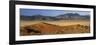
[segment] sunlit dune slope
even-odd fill
[[[30,35],[42,35],[55,34],[69,34],[82,33],[89,33],[90,31],[90,27],[88,26],[86,26],[78,24],[65,26],[60,26],[52,24],[41,22],[39,23],[26,26],[22,26],[20,30],[20,34],[21,36]]]

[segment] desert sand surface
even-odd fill
[[[56,25],[62,26],[73,25],[78,24],[85,25],[89,25],[90,21],[88,20],[65,20],[53,21],[25,21],[21,20],[20,23],[21,26],[23,26],[35,24],[41,22],[43,22]]]
[[[53,34],[51,35],[58,34],[70,34],[83,33],[90,33],[90,21],[88,20],[66,20],[52,21],[25,21],[21,20],[20,23],[20,35],[22,36],[35,35],[49,35]]]

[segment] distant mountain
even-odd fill
[[[90,18],[90,16],[88,15],[81,15],[77,13],[65,13],[67,14],[63,14],[56,16],[49,16],[37,15],[27,16],[21,15],[20,18],[22,20],[68,20],[71,19],[69,20],[81,19],[85,19],[89,20]]]
[[[65,14],[64,14],[56,16],[57,18],[64,19],[73,19],[71,20],[76,19],[88,19],[86,20],[90,19],[90,16],[88,15],[81,15],[77,13],[67,13]]]
[[[57,15],[60,16],[66,16],[64,17],[68,16],[66,17],[71,16],[80,16],[80,14],[76,13],[65,13],[67,14]]]
[[[80,18],[80,15],[77,13],[68,13],[64,14],[56,16],[57,18],[66,19],[71,19],[76,18]]]
[[[21,16],[23,15],[20,16],[21,20],[58,20],[59,18],[48,16],[39,15],[27,16]]]
[[[90,19],[90,15],[82,15],[84,16],[80,16],[86,19]]]

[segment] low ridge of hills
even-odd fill
[[[45,16],[40,14],[36,15],[29,16],[21,15],[20,18],[22,20],[70,20],[68,19],[72,20],[79,19],[85,20],[89,20],[90,19],[90,15],[81,15],[77,13],[68,13],[64,14],[61,14],[57,16]]]

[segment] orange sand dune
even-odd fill
[[[82,33],[89,33],[90,31],[90,27],[89,26],[79,25],[81,24],[72,25],[64,26],[60,26],[52,24],[41,22],[39,23],[26,26],[21,26],[20,33],[21,36],[30,35],[42,35],[55,34],[69,34]]]

